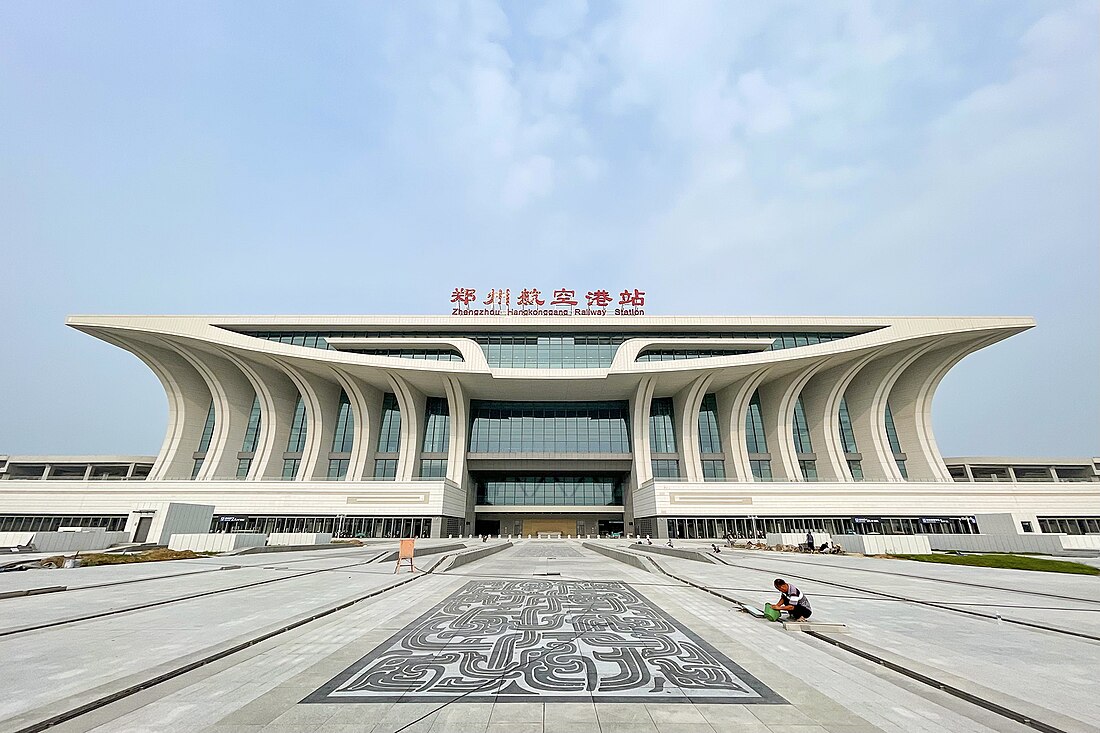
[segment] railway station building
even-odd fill
[[[935,390],[951,367],[973,352],[1033,327],[1030,318],[669,317],[644,315],[644,310],[456,310],[451,316],[72,316],[67,325],[134,354],[159,378],[168,400],[168,425],[157,456],[72,457],[0,456],[0,531],[78,526],[122,527],[132,507],[142,502],[186,502],[215,506],[213,531],[309,531],[368,537],[490,534],[641,535],[701,538],[814,528],[833,533],[973,533],[977,514],[1010,513],[1025,531],[1100,532],[1097,460],[943,459],[931,425]]]

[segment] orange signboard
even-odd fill
[[[415,539],[400,539],[398,558],[394,573],[399,571],[403,562],[407,562],[411,573],[416,571],[415,565],[413,564]]]

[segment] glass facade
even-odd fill
[[[355,353],[360,354],[437,361],[451,361],[460,362],[464,361],[460,353],[452,349],[414,349],[382,348],[376,349],[354,348],[340,350],[346,353]]]
[[[477,505],[524,506],[621,506],[623,502],[622,490],[618,479],[610,476],[513,476],[495,477],[479,480],[477,488]]]
[[[429,537],[432,530],[432,517],[374,517],[354,516],[234,515],[213,515],[210,532],[219,533],[261,532],[268,533],[282,532],[305,533],[332,533],[334,537],[347,538],[390,538]]]
[[[821,516],[781,517],[743,517],[714,518],[696,517],[666,519],[669,537],[686,539],[723,538],[728,534],[737,539],[755,538],[762,539],[766,534],[783,532],[803,534],[808,531],[830,533],[834,542],[844,546],[844,535],[889,534],[973,534],[977,532],[973,517],[903,517],[881,518]]]
[[[290,453],[303,452],[307,436],[308,426],[304,402],[300,394],[297,399],[290,432],[286,449],[286,452]]]
[[[1073,535],[1092,534],[1100,534],[1100,517],[1038,517],[1039,527],[1043,533],[1061,533]]]
[[[698,421],[698,425],[701,454],[716,454],[722,452],[717,413],[718,413],[716,395],[712,394],[706,394],[701,403]]]
[[[768,454],[768,448],[762,418],[762,412],[758,390],[752,397],[746,415],[745,427],[746,445],[749,454]]]
[[[750,459],[750,468],[753,476],[758,480],[765,481],[769,481],[773,478],[771,470],[770,460]]]
[[[346,454],[352,451],[355,433],[354,416],[347,393],[342,389],[339,397],[336,423],[331,448],[331,454]],[[346,478],[351,459],[339,457],[330,457],[328,467],[327,477],[331,480],[341,480]]]
[[[655,478],[674,478],[680,476],[678,458],[674,457],[662,458],[657,456],[676,456],[677,451],[673,415],[674,409],[672,397],[663,397],[651,399],[649,418],[650,450],[654,457],[651,462],[652,471]]]
[[[845,398],[842,397],[839,410],[839,433],[845,453],[859,453],[856,442],[848,408]]]
[[[629,453],[631,449],[627,427],[629,407],[626,401],[606,402],[502,402],[473,400],[471,404],[471,433],[469,449],[470,453],[515,453],[538,452],[561,453]]]
[[[208,412],[198,447],[196,452],[204,455],[195,459],[191,476],[192,480],[196,478],[204,462],[205,456],[211,442],[216,419],[214,403],[212,398],[208,410]]]
[[[244,439],[242,445],[241,452],[254,452],[257,448],[261,426],[261,407],[257,396],[255,396],[251,409]]]
[[[594,368],[610,366],[621,339],[617,340],[615,335],[580,334],[560,335],[536,334],[493,334],[475,338],[483,350],[490,366],[509,368]]]
[[[651,399],[649,419],[650,439],[650,449],[653,454],[673,454],[677,452],[673,418],[673,402],[671,397],[664,397]]]
[[[698,348],[694,349],[660,349],[646,350],[636,357],[636,362],[646,362],[693,359],[720,356],[727,356],[738,355],[757,352],[750,350],[720,349],[709,349]]]
[[[721,481],[726,479],[724,460],[720,457],[722,450],[718,420],[718,412],[716,394],[706,394],[701,401],[698,423],[702,471],[704,481]]]
[[[341,390],[338,406],[338,410],[331,451],[333,453],[347,453],[352,451],[355,431],[354,416],[349,399],[345,391]]]
[[[427,397],[425,405],[425,427],[422,448],[424,454],[446,454],[449,447],[449,408],[447,399],[439,397]],[[419,473],[420,477],[432,478],[445,477],[447,472],[447,458],[425,458],[420,461],[420,469]]]
[[[127,522],[127,515],[30,515],[0,514],[0,532],[56,532],[61,527],[101,527],[109,531],[123,531]]]
[[[753,454],[757,456],[769,453],[763,423],[759,392],[753,394],[746,412],[745,429],[746,448],[750,456],[750,468],[755,480],[770,481],[773,477],[769,458],[752,458]]]
[[[801,395],[796,401],[794,410],[792,431],[796,452],[800,454],[808,454],[813,453],[811,438],[809,429],[805,414]]]
[[[350,463],[350,459],[330,459],[328,467],[328,478],[331,480],[338,480],[346,478]]]
[[[402,332],[352,331],[255,331],[241,330],[242,334],[281,343],[314,348],[333,349],[325,339],[332,337],[384,338],[390,339],[431,337],[472,339],[481,347],[491,367],[518,368],[605,368],[610,366],[619,345],[630,338],[770,338],[774,340],[768,350],[785,349],[824,343],[854,335],[860,331],[823,333],[789,332],[647,332],[625,333],[620,332],[564,333],[555,334],[522,332],[494,333],[439,331]],[[418,349],[391,349],[355,349],[357,353],[392,351],[410,352]],[[668,358],[700,358],[674,355]],[[692,350],[672,350],[667,351],[688,353]],[[721,354],[730,354],[730,350],[720,350]],[[406,354],[383,354],[402,356]]]
[[[891,450],[894,455],[896,464],[902,477],[908,479],[906,464],[897,434],[889,403],[887,402],[885,409],[885,427]]]
[[[679,478],[679,464],[678,459],[652,459],[651,462],[652,473],[654,478]]]
[[[295,454],[301,454],[304,448],[307,436],[307,421],[304,402],[299,393],[296,403],[290,432],[286,449],[286,453]],[[282,475],[284,479],[295,479],[301,463],[300,457],[284,457],[283,470]]]
[[[261,425],[261,410],[258,396],[256,394],[250,413],[245,435],[241,449],[241,453],[255,453],[258,443]],[[252,463],[252,457],[238,458],[237,478],[246,478]]]
[[[377,450],[378,454],[396,454],[400,448],[401,416],[399,405],[393,393],[387,393],[383,395],[382,406],[382,413]],[[397,458],[379,457],[375,459],[374,478],[379,479],[392,480],[396,478],[397,468]]]
[[[811,438],[801,396],[799,396],[795,404],[792,429],[796,451],[799,456],[813,454]],[[818,477],[815,460],[811,458],[799,458],[800,469],[803,479],[807,481],[816,481]]]
[[[386,393],[383,398],[382,407],[382,416],[377,453],[395,453],[399,451],[401,418],[400,410],[394,393]]]
[[[422,450],[426,453],[444,453],[448,451],[449,445],[449,411],[448,402],[445,398],[435,397],[427,397],[425,407],[425,430]]]
[[[445,478],[447,471],[447,459],[421,459],[419,475],[423,478]]]
[[[702,468],[704,481],[724,481],[726,477],[724,464],[724,460],[718,459],[702,459]]]
[[[855,454],[859,453],[846,400],[842,397],[839,408],[838,427],[839,434],[843,448],[846,454]],[[860,459],[848,458],[847,465],[854,481],[862,481],[864,476]]]

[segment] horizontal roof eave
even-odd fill
[[[969,456],[965,457],[947,457],[943,459],[946,465],[1012,465],[1075,465],[1090,466],[1096,463],[1100,463],[1100,457],[1016,457],[994,456]]]
[[[42,463],[65,464],[117,464],[140,463],[154,463],[157,456],[96,455],[9,455],[2,457],[9,463],[32,463],[37,464]]]
[[[709,316],[687,315],[665,316],[479,316],[407,315],[143,315],[70,315],[65,322],[72,327],[143,327],[159,322],[187,322],[227,329],[290,329],[397,328],[407,331],[442,329],[450,331],[541,330],[625,331],[663,329],[673,332],[697,330],[703,328],[735,328],[743,331],[785,329],[828,331],[834,329],[848,329],[858,332],[917,322],[932,322],[945,325],[1006,328],[1023,330],[1035,326],[1034,318],[1011,316],[1000,317],[984,316],[870,316],[858,317],[836,316]]]

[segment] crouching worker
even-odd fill
[[[802,621],[809,618],[812,612],[809,601],[801,591],[791,584],[781,579],[776,579],[773,586],[782,594],[778,603],[773,605],[774,610],[787,611],[791,620]]]

